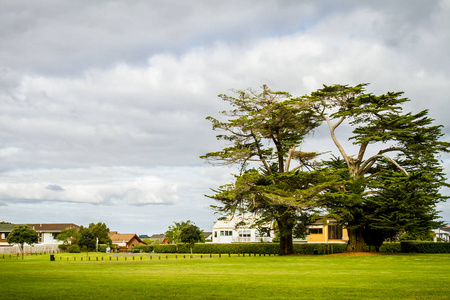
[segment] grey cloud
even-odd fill
[[[61,186],[52,184],[50,186],[49,184],[46,188],[46,189],[58,192],[64,191],[64,190]]]

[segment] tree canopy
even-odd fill
[[[235,183],[222,186],[214,191],[215,195],[210,197],[220,202],[223,206],[213,206],[220,212],[233,214],[240,211],[253,212],[260,217],[259,221],[264,222],[276,220],[280,233],[280,254],[293,254],[292,240],[294,228],[314,206],[315,199],[325,187],[324,174],[317,172],[309,174],[300,170],[310,170],[316,167],[314,160],[319,154],[315,153],[306,153],[299,150],[300,145],[307,135],[320,124],[320,116],[310,109],[309,101],[298,98],[293,98],[289,93],[270,90],[267,86],[263,85],[260,93],[252,90],[240,91],[234,91],[237,96],[218,95],[222,100],[227,102],[234,108],[221,112],[228,120],[222,121],[212,117],[206,118],[213,123],[213,130],[222,131],[216,138],[226,141],[229,145],[221,150],[208,153],[200,157],[214,164],[223,165],[237,165],[240,170]],[[314,188],[305,179],[318,183]]]
[[[198,227],[194,224],[190,224],[182,228],[180,235],[180,241],[186,244],[189,244],[191,253],[192,255],[194,244],[198,242],[204,241],[204,238],[203,231]]]
[[[376,246],[386,238],[395,236],[402,232],[420,232],[438,226],[436,204],[447,199],[440,191],[441,187],[448,186],[439,157],[440,153],[448,152],[450,143],[442,141],[442,126],[434,125],[426,110],[417,113],[403,112],[404,104],[410,101],[400,92],[388,92],[379,96],[366,92],[367,83],[354,86],[342,85],[326,86],[308,95],[296,98],[285,92],[274,92],[264,85],[260,92],[238,90],[235,97],[218,95],[232,106],[231,110],[222,112],[226,120],[209,117],[214,130],[221,131],[217,138],[229,144],[221,150],[205,154],[200,157],[216,165],[236,165],[240,173],[235,175],[235,182],[214,189],[214,195],[209,196],[221,204],[212,208],[224,213],[252,212],[259,216],[261,222],[275,219],[280,231],[280,254],[293,254],[292,239],[296,226],[305,226],[315,212],[334,218],[347,228],[349,239],[347,251],[364,251],[366,242]],[[319,149],[315,152],[305,153],[298,149],[312,131],[323,122],[328,125],[331,139],[340,155],[319,163],[315,162],[321,152],[329,152],[333,149]],[[339,140],[336,133],[343,126],[348,126],[353,130],[347,141],[354,143],[351,147]],[[357,147],[356,153],[350,153],[352,147]]]
[[[342,177],[348,182],[340,191],[340,197],[328,198],[324,205],[346,225],[349,235],[348,251],[363,251],[365,246],[365,232],[382,232],[381,239],[397,233],[402,230],[430,230],[434,224],[437,215],[435,204],[448,198],[440,194],[440,188],[448,185],[439,160],[439,153],[448,151],[450,144],[441,140],[443,134],[440,126],[432,125],[433,120],[427,116],[427,110],[414,114],[410,112],[404,113],[403,106],[409,99],[403,97],[403,92],[390,92],[377,96],[365,91],[366,84],[360,84],[353,87],[345,85],[326,86],[302,98],[311,103],[312,109],[321,116],[329,127],[331,138],[338,150],[342,161],[336,160],[330,165],[338,169],[345,169],[348,175]],[[336,137],[336,130],[346,121],[352,128],[352,135],[347,139],[359,148],[355,155],[349,154],[340,140]]]
[[[19,247],[22,254],[22,260],[24,257],[24,244],[28,244],[30,245],[37,244],[39,241],[39,237],[37,233],[34,229],[27,225],[18,225],[13,228],[13,230],[8,234],[7,238],[7,242],[10,244],[17,244]]]

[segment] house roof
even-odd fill
[[[136,238],[140,243],[147,244],[141,240],[136,234],[120,234],[116,232],[110,232],[109,235],[113,243],[129,242],[130,241],[134,238]]]
[[[15,225],[16,226],[15,224],[14,224],[0,224],[0,232],[11,232]]]
[[[32,228],[36,231],[41,232],[59,232],[64,229],[73,228],[79,228],[79,226],[75,224],[71,223],[38,223],[34,224],[24,224],[29,226]],[[16,226],[20,224],[0,224],[0,231],[6,232],[10,232]]]
[[[48,232],[57,232],[65,229],[74,228],[79,228],[79,226],[75,224],[71,223],[36,223],[32,224],[25,224],[31,227],[36,231],[43,232],[47,231]]]
[[[250,226],[254,223],[257,218],[256,216],[252,215],[236,215],[223,220],[218,220],[213,227],[213,229],[231,229],[229,230],[235,229],[237,224],[245,221],[245,225],[241,226],[238,227],[241,228],[250,228]],[[267,223],[267,227],[271,226]]]
[[[152,234],[154,235],[150,236],[150,239],[163,239],[165,238],[165,234]]]

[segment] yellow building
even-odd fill
[[[326,222],[319,220],[310,225],[308,230],[308,234],[306,240],[309,243],[344,243],[348,241],[348,235],[347,230],[340,225],[333,219],[328,219]]]

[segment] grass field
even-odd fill
[[[272,256],[230,257],[226,256],[209,258],[170,257],[167,260],[165,255],[139,258],[123,257],[110,259],[106,254],[92,254],[91,261],[86,261],[86,254],[82,255],[56,254],[56,261],[51,261],[48,255],[26,256],[24,260],[18,259],[0,258],[0,299],[215,299],[450,299],[450,254],[419,254],[363,256],[290,256],[284,257]]]

